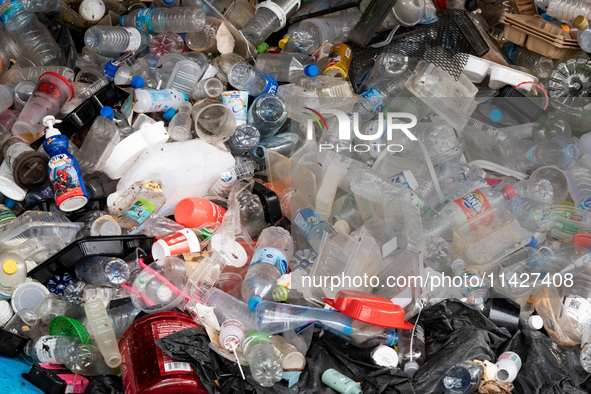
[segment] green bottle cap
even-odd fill
[[[265,53],[269,46],[266,42],[264,42],[257,47],[257,51],[260,53]]]

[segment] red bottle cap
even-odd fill
[[[513,187],[514,186],[508,185],[503,188],[503,189],[508,197],[508,199],[511,199],[516,196],[516,193]]]
[[[337,293],[335,299],[323,298],[324,302],[346,315],[360,321],[371,324],[384,327],[406,329],[413,329],[413,325],[405,321],[405,313],[402,307],[393,303],[391,300],[371,294],[366,292],[354,290],[342,290]]]
[[[578,233],[573,236],[573,245],[576,246],[591,249],[591,234],[582,233]]]

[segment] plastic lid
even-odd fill
[[[395,304],[389,299],[377,296],[366,292],[354,290],[342,290],[337,293],[335,299],[323,298],[324,302],[346,315],[355,319],[368,323],[384,327],[407,329],[413,329],[413,325],[405,321],[405,313],[403,308]]]
[[[13,163],[12,168],[15,183],[19,186],[25,189],[29,189],[42,186],[47,180],[47,170],[48,156],[43,153],[35,151],[28,151],[21,153]]]
[[[48,293],[49,295],[49,290],[39,282],[31,281],[29,282],[22,283],[16,287],[13,293],[11,301],[12,307],[15,313],[23,309],[30,309],[34,311]]]
[[[132,78],[131,85],[132,88],[143,88],[145,85],[145,81],[142,77],[138,76],[136,76]]]
[[[100,115],[107,118],[111,120],[114,118],[114,112],[112,108],[108,106],[106,106],[100,109]]]
[[[516,195],[516,193],[512,185],[508,185],[503,188],[503,191],[506,193],[507,199],[511,199],[515,197]]]
[[[577,29],[583,29],[587,27],[588,25],[588,20],[583,15],[579,15],[574,19],[573,24]]]
[[[258,53],[265,53],[269,46],[266,42],[264,42],[258,46],[257,49]]]
[[[318,75],[319,73],[319,67],[313,64],[309,64],[311,65],[306,65],[304,68],[304,72],[306,76],[310,77],[314,77]]]
[[[533,330],[539,330],[543,328],[543,319],[541,316],[537,315],[532,315],[534,316],[530,316],[527,322],[528,327]]]
[[[18,264],[15,260],[11,259],[8,259],[3,262],[2,266],[3,272],[9,275],[13,275],[16,272],[18,268]]]
[[[285,36],[284,38],[280,40],[278,44],[279,48],[283,49],[285,45],[289,39],[289,36]]]
[[[81,17],[86,20],[90,22],[98,22],[104,16],[105,12],[105,5],[103,1],[91,0],[84,0],[80,5],[78,10]]]
[[[408,374],[411,378],[414,377],[414,376],[420,367],[418,363],[414,361],[410,361],[404,365],[404,372]]]
[[[163,113],[162,117],[167,121],[171,120],[176,113],[176,110],[172,107],[168,109]]]
[[[397,352],[391,347],[384,345],[380,345],[372,350],[371,355],[372,359],[376,365],[389,368],[393,368],[397,366],[399,360]]]
[[[248,304],[249,309],[253,311],[256,311],[256,309],[259,303],[263,301],[262,300],[261,297],[257,296],[254,296],[249,299]]]
[[[464,5],[465,9],[472,12],[478,9],[479,5],[477,0],[466,0]]]

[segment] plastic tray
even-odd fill
[[[14,357],[18,356],[28,341],[28,338],[20,336],[4,329],[0,329],[0,355],[8,357]]]
[[[87,256],[101,255],[113,257],[124,257],[134,252],[137,247],[139,247],[149,254],[151,250],[153,238],[147,237],[143,235],[84,237],[73,242],[56,254],[29,272],[28,276],[44,284],[57,272],[67,272],[75,276],[75,265],[81,259]]]
[[[106,206],[106,198],[91,198],[85,206],[75,211],[71,212],[62,212],[68,219],[72,221],[76,221],[89,211],[96,210],[104,210]],[[46,199],[42,199],[37,201],[32,205],[26,208],[26,210],[21,213],[21,215],[28,211],[32,210],[37,211],[54,212],[58,210],[55,204],[55,200],[51,198]]]

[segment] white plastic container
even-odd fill
[[[180,142],[175,142],[150,146],[142,152],[140,156],[120,180],[117,186],[117,191],[108,197],[107,202],[109,207],[115,199],[135,182],[150,178],[156,178],[161,180],[166,198],[166,202],[159,212],[162,215],[172,214],[176,206],[182,199],[190,197],[204,197],[223,171],[235,165],[235,160],[229,151],[221,146],[215,146],[199,140],[189,140]],[[196,165],[197,157],[201,165]]]
[[[133,111],[137,113],[152,112],[164,112],[170,108],[177,110],[182,102],[188,100],[188,94],[172,89],[159,90],[143,89],[136,89],[134,92],[134,102]]]
[[[522,365],[522,362],[520,358],[516,353],[512,352],[505,352],[499,356],[496,363],[499,368],[496,374],[495,379],[502,382],[513,382],[517,375]]]

